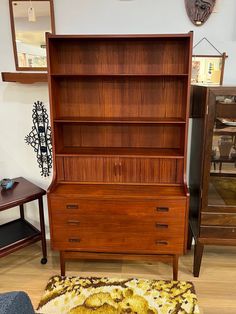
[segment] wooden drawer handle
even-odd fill
[[[78,204],[67,204],[66,207],[68,209],[78,209],[79,205],[78,207]]]
[[[80,239],[78,238],[69,238],[69,240],[68,238],[69,242],[80,242]]]
[[[80,221],[76,220],[69,220],[68,219],[67,224],[72,225],[79,225],[80,223]]]
[[[166,224],[156,223],[156,228],[159,228],[164,229],[168,228],[168,224]]]
[[[168,245],[168,241],[162,240],[157,240],[156,243],[158,245]]]
[[[119,176],[123,175],[122,174],[122,163],[120,161],[118,167],[119,165]]]
[[[117,167],[118,165],[115,161],[114,166],[114,173],[116,177],[117,175]]]
[[[159,212],[168,212],[169,210],[169,208],[167,207],[156,207],[156,210]]]

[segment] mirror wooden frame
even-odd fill
[[[16,37],[15,27],[13,11],[13,3],[17,1],[29,1],[30,4],[30,0],[9,0],[10,21],[10,22],[11,22],[12,39],[13,47],[13,49],[15,62],[15,66],[17,71],[47,71],[47,67],[20,67],[19,65],[17,52]],[[32,2],[41,1],[49,2],[50,6],[51,27],[51,30],[52,34],[55,34],[55,24],[54,7],[53,0],[31,0]]]

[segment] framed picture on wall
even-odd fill
[[[224,69],[226,54],[224,53],[221,55],[214,55],[209,56],[205,55],[193,55],[192,60],[192,76],[191,80],[192,84],[197,84],[222,85],[223,83]]]
[[[219,85],[223,85],[224,71],[225,61],[227,57],[225,52],[221,53],[205,36],[193,46],[193,51],[195,50],[192,55],[192,72],[191,83],[194,84]],[[196,52],[196,47],[200,48],[200,51]],[[209,54],[210,49],[215,52]],[[202,44],[207,44],[203,46]],[[204,53],[207,51],[208,53]]]

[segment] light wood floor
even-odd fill
[[[199,278],[194,278],[192,274],[192,266],[193,256],[191,251],[185,256],[181,257],[179,265],[179,280],[187,280],[193,282],[196,290],[201,310],[204,314],[236,314],[236,247],[222,247],[206,246],[203,258],[201,272]],[[50,251],[48,244],[49,254],[47,265],[41,265],[40,261],[41,257],[41,250],[40,243],[36,243],[0,259],[0,292],[16,290],[22,290],[28,293],[34,306],[36,307],[44,290],[46,284],[49,278],[54,275],[59,274],[59,262],[58,253]],[[111,262],[81,261],[67,263],[67,275],[86,276],[111,276],[120,278],[131,277],[171,280],[172,270],[170,265],[159,262]]]

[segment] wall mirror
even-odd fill
[[[54,17],[53,0],[30,0],[26,1],[22,0],[9,0],[13,45],[16,68],[16,70],[27,71],[43,71],[47,70],[46,49],[45,33],[48,32],[55,33],[55,24]]]

